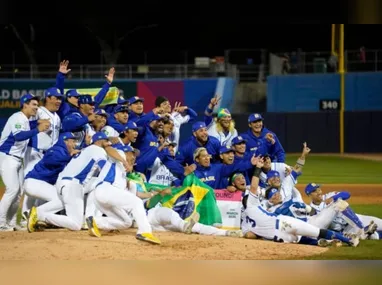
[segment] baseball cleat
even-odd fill
[[[359,243],[359,242],[360,239],[358,235],[352,235],[350,238],[350,245],[354,247],[357,247]]]
[[[154,244],[161,244],[160,240],[151,233],[141,233],[136,235],[136,239],[143,241],[145,241]]]
[[[14,231],[14,227],[11,226],[7,224],[3,224],[5,225],[0,225],[0,232],[9,232]]]
[[[368,239],[377,229],[377,223],[376,225],[374,221],[371,221],[369,225],[364,228],[364,232]]]
[[[101,234],[95,221],[93,217],[91,216],[86,218],[86,222],[88,229],[88,231],[91,236],[100,237],[101,237]]]
[[[38,221],[37,212],[37,210],[35,206],[33,206],[30,211],[29,214],[27,222],[27,228],[29,233],[31,233],[35,231],[35,227]]]
[[[319,239],[318,242],[318,246],[323,247],[340,247],[342,246],[342,242],[341,241],[337,239],[329,240],[323,239]]]
[[[232,237],[236,237],[240,238],[244,237],[244,236],[241,230],[227,230],[226,232],[226,236]]]
[[[190,217],[189,221],[185,223],[183,230],[184,233],[187,234],[192,234],[192,229],[197,222],[199,221],[200,215],[199,213],[195,212],[190,216]]]

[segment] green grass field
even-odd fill
[[[314,181],[318,183],[333,184],[382,184],[382,162],[378,161],[373,161],[342,157],[328,156],[308,156],[306,159],[306,163],[303,169],[303,173],[298,182],[302,184]],[[298,156],[287,155],[286,163],[291,166],[295,165]]]

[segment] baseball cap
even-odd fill
[[[306,195],[309,195],[317,189],[321,187],[321,185],[319,184],[313,183],[308,184],[305,188],[305,191]]]
[[[126,125],[125,126],[124,131],[130,130],[130,129],[134,130],[138,130],[138,127],[136,123],[132,121],[128,121]]]
[[[231,147],[225,146],[221,146],[219,152],[221,154],[223,154],[229,152],[233,152],[233,149]]]
[[[134,152],[134,148],[129,145],[128,145],[119,144],[114,146],[115,148],[124,152]]]
[[[29,102],[27,101],[34,100],[39,101],[37,97],[32,94],[28,93],[26,95],[25,93],[22,97],[21,95],[20,102],[20,107],[22,108],[24,103]]]
[[[238,137],[233,138],[231,142],[233,146],[234,145],[239,144],[243,142],[247,143],[246,142],[248,141],[241,136],[236,136]]]
[[[192,132],[195,132],[202,128],[206,128],[206,124],[204,122],[198,121],[200,122],[195,122],[192,126]]]
[[[278,171],[272,170],[268,172],[267,175],[267,180],[269,180],[271,178],[276,177],[280,177],[280,175]]]
[[[93,105],[95,103],[93,97],[91,95],[87,95],[88,94],[84,95],[80,95],[78,98],[78,104],[88,104]]]
[[[61,134],[60,135],[61,139],[65,140],[70,139],[75,139],[75,137],[73,133],[69,132],[65,132]]]
[[[48,97],[52,96],[59,97],[63,97],[63,96],[58,88],[54,87],[52,87],[47,89],[46,89],[44,93],[45,98]]]
[[[118,98],[117,103],[120,105],[127,103],[129,103],[129,100],[124,98],[121,94]]]
[[[162,118],[160,115],[156,114],[154,114],[154,115],[150,117],[149,122],[151,122],[155,120],[161,120]]]
[[[255,113],[253,114],[251,114],[248,118],[248,123],[255,122],[261,120],[263,120],[263,116],[262,118],[261,114]]]
[[[74,89],[71,89],[69,90],[65,93],[66,97],[77,97],[82,95],[76,91],[78,90]]]
[[[106,134],[102,132],[99,132],[95,133],[92,137],[92,142],[94,143],[99,140],[108,140],[108,138]]]
[[[139,97],[137,96],[133,96],[135,97],[131,97],[128,101],[129,101],[129,104],[133,104],[140,101],[143,102],[144,102],[144,98]]]
[[[276,188],[272,187],[268,189],[267,189],[265,193],[265,198],[269,200],[270,199],[274,196],[273,195],[277,193],[278,192],[280,191]]]
[[[231,114],[229,110],[225,108],[220,108],[217,113],[217,118],[221,118],[231,116]]]
[[[98,109],[94,111],[95,116],[96,115],[105,116],[107,119],[109,116],[109,114],[103,109]]]
[[[121,105],[117,105],[119,106],[116,106],[113,112],[115,114],[121,112],[128,112],[129,110],[127,106]]]

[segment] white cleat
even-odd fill
[[[358,235],[353,235],[350,239],[350,245],[354,247],[357,247],[359,243],[359,241],[360,239]]]
[[[233,237],[241,238],[245,236],[244,235],[242,231],[240,230],[227,230],[226,232],[226,236]]]
[[[200,214],[196,212],[194,212],[190,217],[189,221],[185,223],[183,230],[184,233],[187,234],[192,234],[192,229],[197,222],[198,222],[200,218]]]
[[[7,224],[3,224],[5,225],[0,225],[0,232],[9,232],[14,231],[14,228],[11,226]]]

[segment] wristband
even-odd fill
[[[300,157],[297,161],[297,164],[301,166],[304,166],[305,164],[305,160],[302,160]]]
[[[255,167],[255,169],[253,173],[253,176],[258,177],[258,179],[262,171],[261,168]]]

